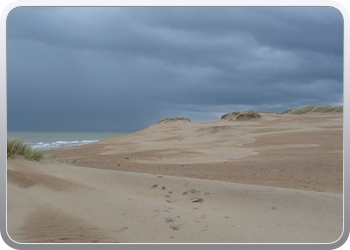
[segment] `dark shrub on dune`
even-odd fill
[[[260,118],[261,116],[258,112],[251,110],[247,110],[249,111],[246,111],[238,115],[236,119],[237,120],[243,119],[243,120],[247,119]]]
[[[221,116],[221,119],[229,119],[236,118],[241,112],[236,111],[234,112],[228,113]]]
[[[237,111],[229,113],[222,115],[221,119],[224,119],[232,121],[233,120],[248,120],[256,118],[260,118],[262,116],[256,111],[250,110],[246,110],[248,111],[240,112]]]

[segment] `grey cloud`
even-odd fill
[[[12,11],[8,17],[7,32],[8,94],[8,127],[13,130],[37,129],[46,130],[75,130],[82,127],[86,130],[135,130],[149,125],[166,116],[182,114],[189,115],[191,119],[206,119],[220,114],[220,110],[243,108],[267,109],[271,111],[278,111],[296,105],[341,103],[343,90],[343,26],[341,14],[333,8],[150,8],[28,8],[22,7]]]

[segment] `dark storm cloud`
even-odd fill
[[[248,108],[271,111],[280,111],[286,108],[312,104],[342,104],[343,84],[343,22],[341,14],[336,9],[315,7],[255,8],[159,8],[76,8],[72,7],[66,8],[22,7],[14,10],[9,14],[7,23],[8,111],[8,129],[13,130],[121,130],[128,131],[143,128],[167,116],[187,116],[193,120],[218,119],[222,113]]]

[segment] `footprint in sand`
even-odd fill
[[[178,200],[174,200],[166,199],[166,202],[170,203],[175,202]]]
[[[191,190],[186,191],[181,194],[186,195],[190,193],[192,194],[196,193],[200,193],[201,192],[195,189],[191,189]]]
[[[168,223],[174,222],[175,220],[171,218],[165,218],[165,222]]]
[[[196,197],[189,199],[192,201],[190,202],[200,203],[204,201],[205,200],[201,198],[197,198]]]
[[[181,225],[177,225],[174,224],[170,225],[170,228],[176,231],[180,229],[181,227]]]
[[[159,185],[155,184],[150,188],[154,189],[158,187],[158,186]]]
[[[128,229],[128,227],[123,227],[118,230],[116,231],[118,232],[122,232]]]
[[[71,238],[65,237],[61,237],[63,238],[59,238],[59,240],[69,240]]]

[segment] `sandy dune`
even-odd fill
[[[240,184],[196,179],[136,173],[131,173],[80,167],[53,163],[37,163],[24,160],[9,160],[8,165],[8,231],[11,238],[19,242],[233,242],[331,242],[337,240],[342,232],[342,195]]]
[[[8,160],[8,234],[16,242],[118,242],[122,243],[151,242],[204,242],[232,243],[249,242],[298,242],[329,243],[337,240],[342,235],[343,221],[342,170],[342,114],[279,115],[263,114],[261,119],[252,121],[232,121],[224,120],[201,123],[181,121],[156,124],[139,132],[80,147],[51,151],[73,164],[58,163],[51,160],[35,162],[17,158]]]
[[[289,115],[263,114],[261,119],[249,121],[233,121],[223,120],[208,122],[190,122],[182,121],[157,124],[151,126],[146,129],[120,137],[102,141],[77,148],[69,148],[49,152],[66,159],[75,165],[89,167],[122,171],[137,172],[207,179],[241,183],[272,186],[323,192],[343,193],[343,123],[342,113],[321,114],[317,113],[305,115]]]

